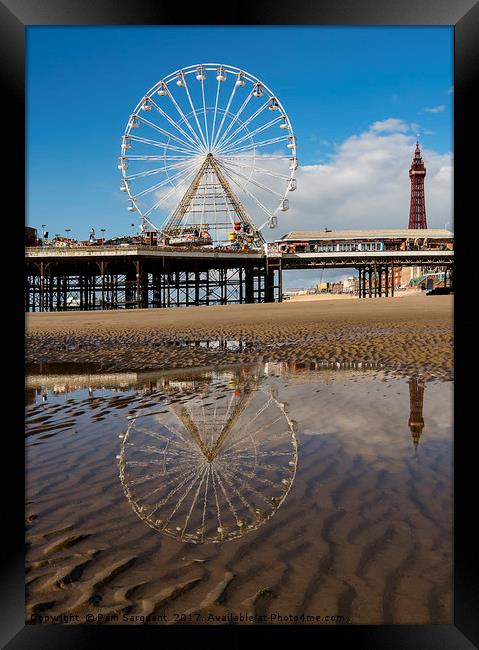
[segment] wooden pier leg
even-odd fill
[[[45,311],[45,271],[43,259],[40,263],[40,272],[39,289],[40,293],[39,298],[39,311]]]
[[[101,280],[101,309],[104,310],[105,308],[105,265],[104,260],[101,260],[100,264]]]
[[[274,269],[270,268],[266,263],[265,286],[265,302],[274,302]]]
[[[389,268],[387,265],[385,268],[385,296],[388,297],[389,295],[389,284],[388,286],[389,280]]]
[[[254,281],[253,268],[248,266],[245,270],[245,302],[249,304],[254,302]]]
[[[278,274],[278,281],[279,295],[278,302],[283,302],[283,295],[282,274],[282,258],[279,259]]]
[[[369,284],[368,288],[369,298],[373,297],[372,296],[372,268],[370,267],[368,268]]]
[[[239,302],[241,305],[244,301],[244,289],[243,284],[244,280],[243,279],[244,271],[243,267],[239,267],[238,274],[239,272]]]
[[[140,260],[135,260],[136,282],[136,287],[135,308],[141,308],[142,306],[141,297],[142,299],[141,292],[141,264]]]
[[[195,280],[195,284],[194,288],[195,294],[194,304],[197,306],[201,305],[200,304],[200,273],[197,266],[196,267],[194,272]]]

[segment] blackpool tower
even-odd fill
[[[417,141],[413,160],[409,171],[409,175],[411,182],[411,195],[410,204],[409,229],[427,229],[425,202],[424,181],[426,174],[426,169],[422,159],[418,141]]]

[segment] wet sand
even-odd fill
[[[290,494],[270,522],[238,540],[217,545],[192,545],[171,539],[146,526],[133,512],[121,488],[115,456],[119,450],[119,433],[124,430],[127,415],[152,399],[141,393],[106,392],[92,397],[78,392],[45,404],[37,404],[28,410],[27,447],[27,620],[32,615],[78,615],[83,624],[87,613],[95,615],[94,623],[141,623],[148,614],[158,617],[149,623],[219,623],[230,614],[301,616],[345,616],[334,623],[367,624],[452,624],[451,384],[432,382],[425,385],[424,426],[416,456],[408,425],[410,405],[406,381],[389,379],[381,372],[363,372],[351,377],[341,373],[308,373],[279,375],[274,368],[266,383],[277,387],[279,399],[289,401],[290,417],[298,419],[300,446],[299,470]],[[215,379],[210,385],[211,399],[225,390]],[[189,374],[178,378],[178,386],[188,386]],[[186,399],[188,394],[181,393],[172,399]]]
[[[429,296],[415,294],[391,298],[302,301],[288,301],[283,303],[114,311],[32,313],[26,315],[26,362],[31,363],[94,363],[108,371],[189,367],[240,362],[292,360],[298,362],[321,359],[339,362],[377,362],[409,372],[420,370],[430,377],[452,378],[453,361],[453,296]],[[219,341],[227,349],[201,347],[200,341]]]

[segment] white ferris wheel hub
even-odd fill
[[[296,189],[295,173],[298,166],[295,138],[290,120],[278,97],[264,82],[242,69],[220,63],[200,63],[170,73],[145,93],[131,113],[123,136],[119,168],[123,179],[121,190],[129,195],[129,211],[138,211],[143,227],[157,230],[169,244],[191,243],[211,246],[258,247],[264,242],[263,228],[277,225],[278,216],[289,208],[288,194]]]

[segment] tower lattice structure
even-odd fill
[[[425,200],[424,181],[426,174],[426,169],[422,158],[418,140],[409,172],[409,176],[411,181],[411,197],[410,202],[409,229],[427,229]]]

